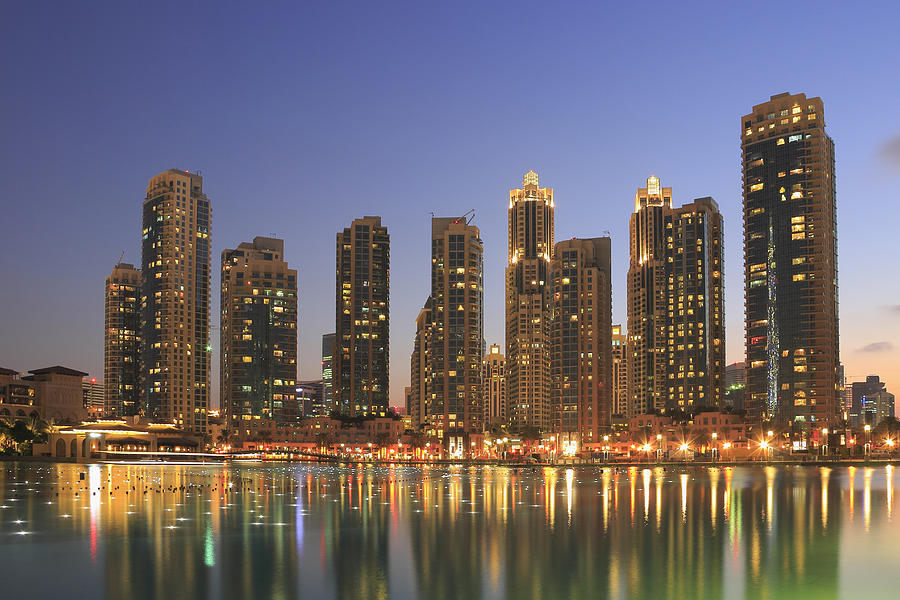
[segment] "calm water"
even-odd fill
[[[93,465],[0,463],[0,564],[3,570],[2,597],[167,598],[575,598],[900,598],[900,535],[894,491],[900,470],[889,467],[857,468],[752,467],[728,469],[624,469],[617,473],[593,468],[548,468],[517,472],[506,468],[345,467],[297,464],[189,465]]]

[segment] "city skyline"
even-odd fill
[[[451,65],[454,75],[488,93],[516,78],[515,90],[528,88],[534,95],[512,103],[509,117],[496,121],[500,108],[491,99],[452,92],[446,101],[403,116],[381,100],[350,106],[351,124],[319,128],[295,111],[282,112],[291,131],[310,130],[303,140],[341,132],[347,142],[323,146],[318,155],[287,160],[298,147],[284,136],[283,123],[257,114],[246,97],[225,102],[195,129],[189,118],[201,116],[201,104],[180,95],[166,96],[147,118],[154,127],[174,119],[156,134],[137,126],[124,128],[120,136],[83,134],[103,114],[120,126],[138,114],[128,101],[137,91],[130,83],[90,108],[91,97],[72,97],[64,107],[47,89],[46,75],[64,76],[68,59],[36,53],[26,66],[47,68],[40,81],[17,65],[5,65],[9,81],[22,85],[22,97],[46,96],[28,109],[15,97],[2,100],[9,114],[24,114],[28,132],[12,123],[3,156],[12,176],[3,184],[17,228],[3,236],[0,307],[7,315],[0,365],[22,370],[34,365],[64,364],[99,376],[103,365],[101,281],[125,249],[124,261],[138,264],[139,207],[148,175],[172,168],[203,169],[204,188],[215,208],[212,255],[243,240],[274,233],[285,240],[286,259],[299,270],[300,380],[315,377],[320,368],[320,336],[331,331],[333,275],[329,238],[354,218],[377,213],[393,234],[391,405],[402,405],[416,315],[427,292],[427,264],[420,259],[427,244],[427,214],[461,214],[472,207],[485,244],[485,343],[503,344],[502,274],[506,191],[531,167],[555,190],[557,239],[597,236],[608,230],[612,238],[614,322],[624,322],[627,221],[634,187],[652,172],[677,190],[678,199],[714,196],[724,215],[727,364],[743,359],[740,200],[740,117],[771,96],[785,91],[821,97],[827,106],[829,134],[836,142],[842,360],[851,379],[877,373],[891,390],[898,386],[898,281],[881,277],[883,260],[900,254],[888,227],[900,216],[897,206],[884,202],[875,221],[862,200],[878,198],[898,182],[882,151],[898,134],[873,117],[899,95],[897,84],[874,76],[886,66],[868,64],[863,58],[893,55],[876,31],[888,18],[873,19],[862,10],[838,20],[848,28],[864,19],[871,34],[840,56],[843,61],[859,61],[859,69],[835,79],[826,59],[804,71],[788,65],[774,74],[765,70],[790,43],[776,41],[760,52],[759,64],[729,76],[723,60],[704,58],[689,40],[668,59],[661,48],[642,51],[628,62],[594,59],[611,97],[595,105],[599,89],[594,82],[580,97],[578,72],[552,70],[547,61],[562,60],[588,39],[582,26],[556,16],[551,21],[575,40],[541,54],[529,49],[510,59],[492,49],[480,78]],[[665,65],[693,59],[708,67],[709,78],[690,73],[665,101],[653,93],[625,104],[620,92],[638,81],[615,70],[620,66],[673,83]],[[122,43],[144,67],[186,49],[187,62],[206,80],[201,51],[178,44],[161,56],[140,51],[117,33],[112,40],[74,50],[72,59],[98,58],[110,43]],[[439,90],[425,78],[398,74],[373,88],[406,90],[411,103]],[[430,122],[447,141],[438,151],[408,127]],[[82,16],[62,14],[46,28],[48,36],[75,22],[90,30],[91,11]],[[533,137],[522,125],[531,125],[549,144],[505,149],[513,135]],[[476,193],[466,198],[441,186],[449,171]],[[374,47],[381,60],[418,46],[415,39],[397,48]],[[109,56],[91,64],[112,65],[112,77],[128,80],[124,66]],[[208,135],[230,115],[240,133]],[[167,140],[165,134],[186,126],[197,141]],[[245,142],[261,149],[245,168],[236,168],[250,149],[235,150]],[[553,95],[532,85],[535,71],[557,89]],[[28,49],[32,43],[13,30],[5,43]],[[50,240],[23,257],[21,250],[36,235]],[[282,80],[264,69],[247,80],[272,83]],[[824,56],[837,56],[831,41],[812,40]],[[357,58],[362,44],[342,37],[350,50],[338,56]],[[282,111],[297,89],[270,97]],[[356,68],[340,62],[349,79],[368,78]],[[734,25],[748,16],[736,13],[714,19]],[[108,73],[91,65],[83,75],[92,81]],[[534,15],[503,14],[502,19],[533,21]],[[447,66],[441,56],[426,54],[430,66]],[[218,304],[213,293],[210,324],[218,323]],[[484,140],[484,148],[465,151],[471,139]],[[333,114],[306,97],[318,116]],[[216,334],[212,334],[213,366],[219,362]],[[81,258],[69,265],[64,259],[70,248]],[[469,103],[467,111],[453,112],[453,101]],[[288,44],[276,26],[273,45]],[[449,19],[449,29],[461,27],[463,15]],[[92,160],[68,161],[86,149]],[[562,113],[581,114],[580,128]],[[380,138],[380,153],[363,136]],[[496,24],[502,16],[487,14],[484,23]],[[86,119],[70,119],[71,111],[85,111]],[[500,77],[502,66],[523,65]],[[639,142],[655,132],[652,148]],[[217,369],[212,369],[212,391],[217,390]],[[363,27],[352,20],[347,36]],[[247,198],[261,210],[247,212]],[[726,39],[709,32],[706,42]],[[746,36],[735,28],[736,46]],[[879,281],[879,294],[872,294],[872,281]],[[635,117],[652,114],[645,124]],[[349,161],[362,166],[350,172]],[[628,130],[615,122],[630,121]]]

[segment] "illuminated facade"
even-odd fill
[[[611,335],[612,343],[612,371],[613,393],[612,414],[616,415],[623,416],[627,413],[627,370],[626,363],[627,341],[627,335],[622,332],[622,326],[618,324],[612,326],[612,331]]]
[[[576,448],[585,443],[599,443],[601,431],[610,426],[613,395],[612,362],[612,341],[611,242],[609,237],[565,240],[556,244],[551,262],[552,284],[551,370],[552,378],[552,400],[554,428],[561,446],[574,442]]]
[[[506,380],[505,369],[506,361],[498,345],[491,345],[488,352],[484,357],[482,364],[482,376],[484,411],[484,425],[486,429],[493,425],[504,425],[507,421],[507,413]]]
[[[220,401],[227,431],[237,433],[246,428],[244,422],[256,419],[283,419],[296,412],[297,344],[297,273],[284,259],[284,240],[256,236],[252,243],[243,242],[235,249],[224,249],[221,256]]]
[[[550,323],[551,307],[549,266],[554,243],[554,202],[552,189],[539,187],[538,175],[532,170],[524,175],[522,188],[510,190],[508,214],[508,265],[506,271],[506,334],[508,417],[512,428],[518,430],[531,427],[541,430],[549,430],[551,425]]]
[[[118,263],[105,281],[104,366],[104,384],[103,415],[110,417],[132,416],[141,413],[140,392],[140,298],[141,272],[131,264]]]
[[[834,421],[839,416],[840,398],[836,215],[834,143],[826,133],[822,99],[784,93],[754,107],[751,113],[741,118],[745,272],[745,339],[747,355],[746,407],[750,419],[803,432]]]
[[[638,190],[630,226],[631,251],[628,284],[627,394],[629,418],[654,411],[667,412],[678,410],[693,412],[700,407],[718,407],[724,395],[724,311],[722,248],[722,217],[713,198],[700,198],[679,208],[672,208],[670,188],[661,188],[658,177],[652,176],[647,181],[647,187]]]
[[[323,399],[324,405],[329,411],[333,406],[333,360],[335,345],[335,333],[330,333],[322,336],[322,352],[321,356],[323,389]]]
[[[431,331],[427,354],[428,358],[426,420],[428,430],[441,437],[450,436],[450,449],[453,456],[453,439],[459,440],[462,434],[481,431],[483,418],[481,368],[484,351],[483,328],[483,246],[478,228],[468,224],[465,217],[432,219],[431,318]]]
[[[417,429],[425,423],[428,375],[429,364],[428,359],[428,351],[431,338],[432,324],[432,300],[430,296],[416,318],[416,332],[413,351],[411,355],[410,368],[410,383],[407,404],[407,412],[410,417],[413,427]]]
[[[143,205],[141,313],[141,401],[143,414],[152,420],[171,423],[186,430],[201,433],[206,431],[209,402],[209,377],[210,359],[209,332],[210,240],[210,203],[202,189],[203,180],[199,174],[171,169],[151,178]]]
[[[335,409],[344,415],[386,415],[388,409],[389,389],[389,283],[390,239],[386,227],[382,226],[380,217],[369,216],[353,221],[350,227],[337,234],[336,249],[336,308],[333,398]]]

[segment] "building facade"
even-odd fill
[[[505,425],[507,421],[506,373],[506,361],[498,345],[491,345],[482,362],[482,380],[483,390],[482,394],[484,406],[484,417],[483,422],[486,430],[493,425]]]
[[[221,256],[220,399],[227,432],[237,431],[242,428],[242,421],[285,418],[296,401],[297,357],[297,271],[289,267],[284,258],[284,241],[276,238],[255,237],[253,242],[243,242],[234,249],[223,249]]]
[[[613,392],[611,260],[611,241],[609,237],[565,240],[556,244],[551,262],[552,296],[551,358],[553,419],[559,447],[573,452],[586,443],[600,443],[602,431],[608,430],[611,424]]]
[[[141,332],[140,328],[141,272],[131,264],[118,263],[105,281],[104,356],[104,387],[103,414],[109,418],[137,415],[141,412],[140,373]]]
[[[678,208],[672,208],[672,188],[662,188],[658,178],[651,176],[647,181],[647,187],[638,189],[635,199],[635,211],[630,220],[630,265],[628,275],[628,337],[627,341],[628,413],[629,417],[650,412],[695,411],[701,408],[719,406],[724,396],[724,310],[722,244],[722,217],[713,198],[701,198]]]
[[[350,227],[337,234],[336,253],[336,312],[333,398],[336,410],[345,415],[386,415],[388,408],[389,398],[389,282],[390,240],[387,228],[382,226],[380,217],[367,216],[353,221]]]
[[[200,175],[181,170],[171,169],[151,178],[143,205],[141,310],[141,402],[143,414],[151,420],[176,424],[179,428],[205,434],[209,402],[209,375],[210,363],[209,328],[210,242],[210,203],[203,191],[203,181]]]
[[[627,342],[627,334],[623,332],[621,324],[616,324],[612,326],[612,352],[613,370],[612,374],[613,390],[613,398],[612,411],[613,415],[624,417],[627,413],[627,368],[626,364]]]
[[[539,177],[533,170],[524,175],[522,188],[510,190],[508,214],[508,265],[506,269],[506,332],[508,417],[511,427],[516,430],[530,428],[548,431],[551,425],[550,321],[551,309],[549,266],[554,245],[554,198],[552,189],[539,187]]]
[[[330,333],[322,336],[322,351],[321,355],[323,390],[323,396],[324,404],[329,412],[333,406],[333,360],[335,345],[335,333]]]
[[[483,246],[478,228],[468,224],[465,217],[432,219],[431,318],[431,330],[427,355],[428,359],[426,413],[427,430],[442,438],[451,438],[445,442],[452,454],[463,451],[459,446],[463,435],[481,431],[483,415],[482,402],[481,364],[484,353],[483,326]]]
[[[432,299],[430,295],[416,319],[416,330],[413,349],[410,360],[410,383],[407,404],[407,413],[410,417],[411,424],[414,429],[418,429],[426,422],[427,408],[429,372],[429,361],[428,357],[432,328]]]
[[[806,434],[809,430],[835,421],[839,414],[839,347],[834,143],[826,133],[822,99],[784,93],[754,107],[751,113],[741,117],[741,131],[745,272],[745,340],[747,355],[747,407],[749,419]]]
[[[851,400],[849,420],[851,426],[855,429],[862,429],[866,424],[874,428],[886,418],[891,418],[895,416],[895,396],[886,390],[885,385],[877,375],[871,375],[861,382],[852,382],[851,387]]]

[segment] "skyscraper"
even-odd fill
[[[613,394],[612,365],[612,344],[611,241],[609,237],[565,240],[556,244],[551,262],[552,290],[552,393],[554,427],[560,447],[573,453],[584,444],[599,442],[601,430],[610,426]]]
[[[426,420],[428,371],[429,367],[428,355],[432,329],[432,300],[430,295],[416,318],[416,332],[410,362],[410,381],[407,410],[414,428],[419,428]]]
[[[237,432],[244,421],[261,418],[270,419],[284,419],[286,407],[289,413],[295,413],[297,368],[297,273],[284,259],[284,241],[276,238],[255,237],[252,243],[243,242],[235,249],[224,249],[221,256],[220,401],[225,417],[226,429]]]
[[[826,133],[822,99],[784,93],[773,96],[741,118],[745,272],[745,330],[748,368],[746,394],[748,414],[753,421],[791,428],[802,437],[809,429],[835,421],[839,412],[839,344],[834,143]]]
[[[170,169],[150,179],[143,205],[141,315],[141,399],[143,414],[152,419],[173,423],[185,429],[201,433],[206,431],[209,390],[210,347],[209,342],[210,222],[210,204],[202,189],[201,175],[175,169]]]
[[[551,385],[550,364],[550,282],[549,265],[554,244],[554,202],[552,189],[539,187],[538,175],[532,170],[524,175],[522,188],[510,190],[508,216],[508,265],[506,271],[506,333],[508,414],[511,427],[520,430],[526,427],[549,430],[551,423],[550,390]]]
[[[627,335],[623,333],[621,325],[612,325],[612,347],[613,369],[612,377],[613,385],[613,399],[612,412],[614,415],[623,416],[627,413],[627,370],[626,363],[627,341]]]
[[[722,217],[713,198],[700,198],[679,208],[672,208],[670,188],[661,188],[658,177],[652,176],[647,181],[647,187],[638,190],[630,223],[631,252],[628,279],[628,326],[627,357],[629,417],[653,411],[670,412],[674,410],[692,411],[702,407],[716,407],[720,405],[724,392],[724,313],[722,246]]]
[[[141,410],[140,393],[140,353],[141,343],[140,320],[140,298],[141,272],[129,263],[118,263],[105,281],[104,376],[104,417],[118,417],[139,414]]]
[[[483,417],[482,406],[481,364],[484,353],[483,326],[483,246],[478,228],[468,224],[465,217],[432,219],[431,318],[432,327],[428,353],[426,416],[428,430],[443,438],[451,438],[446,442],[451,454],[462,451],[463,434],[480,431]]]
[[[484,411],[484,425],[486,429],[492,425],[504,425],[507,421],[507,413],[506,382],[505,367],[506,361],[498,345],[491,345],[488,352],[484,357],[482,376]]]
[[[382,226],[380,217],[369,216],[353,221],[350,227],[337,234],[336,253],[336,311],[333,398],[336,410],[347,415],[385,415],[388,409],[389,393],[389,286],[390,239],[386,227]]]
[[[322,336],[322,351],[321,355],[323,390],[323,402],[326,412],[333,408],[333,359],[335,347],[335,333],[330,333]]]

